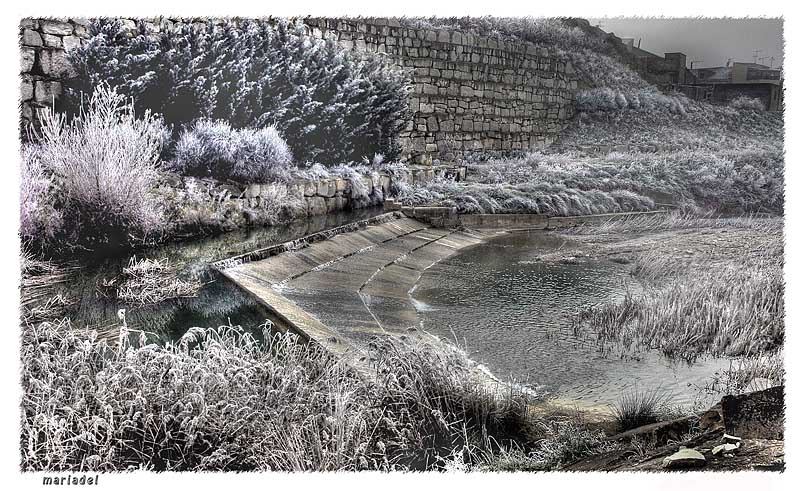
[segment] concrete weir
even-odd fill
[[[329,237],[324,240],[284,244],[248,257],[243,261],[227,261],[219,265],[222,274],[258,299],[288,328],[341,356],[354,368],[367,370],[366,345],[373,336],[425,336],[418,328],[416,312],[408,293],[419,279],[423,271],[443,259],[501,232],[466,232],[434,227],[418,220],[392,213]]]

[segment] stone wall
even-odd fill
[[[23,125],[33,120],[37,108],[52,105],[62,92],[62,82],[75,73],[67,57],[67,52],[81,45],[88,35],[87,27],[89,23],[88,19],[76,19],[61,20],[45,19],[22,19],[19,34],[21,47],[20,86],[21,117]]]
[[[450,29],[412,28],[404,26],[396,19],[342,19],[314,18],[305,20],[315,35],[336,40],[340,45],[352,49],[384,53],[412,73],[411,108],[414,114],[403,135],[405,154],[412,162],[429,163],[432,158],[448,161],[472,152],[497,153],[527,149],[551,143],[573,115],[578,78],[572,66],[544,49],[525,42],[483,37]]]
[[[297,180],[286,185],[288,193],[304,200],[308,217],[355,208],[364,203],[356,203],[352,198],[353,183],[348,179],[337,177],[314,180]],[[412,166],[405,170],[399,170],[394,174],[383,172],[361,177],[361,187],[366,190],[370,198],[370,204],[378,204],[392,195],[393,180],[398,179],[411,184],[422,184],[444,175],[461,182],[467,176],[465,167],[441,166]],[[283,186],[283,184],[250,184],[242,190],[229,185],[225,186],[234,198],[247,199],[250,206],[256,207],[261,205],[261,196],[271,192],[269,188],[273,186]]]
[[[410,99],[412,114],[402,135],[404,158],[413,163],[430,164],[437,160],[452,161],[472,152],[502,153],[550,144],[573,116],[577,77],[571,65],[547,50],[525,42],[483,37],[450,29],[427,29],[403,27],[397,19],[344,19],[304,18],[312,35],[332,39],[347,49],[384,53],[410,72],[412,83]],[[20,24],[21,62],[21,110],[23,123],[33,121],[36,108],[51,104],[61,94],[63,81],[74,72],[67,59],[67,51],[81,45],[87,37],[88,19],[24,19]],[[156,30],[161,29],[161,22],[171,25],[178,20],[163,19],[152,23]],[[126,28],[135,29],[134,20],[125,19]]]

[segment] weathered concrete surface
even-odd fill
[[[293,250],[285,247],[279,254],[223,269],[222,273],[257,298],[288,325],[305,337],[315,341],[332,352],[344,357],[353,367],[367,369],[365,344],[374,336],[424,336],[417,330],[418,318],[408,293],[426,268],[464,248],[477,244],[496,233],[471,233],[435,228],[413,219],[397,218],[392,220],[336,235],[328,239]]]

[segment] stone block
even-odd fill
[[[21,73],[27,73],[33,70],[35,62],[36,57],[36,53],[34,49],[27,47],[23,47],[20,52],[21,58],[21,64],[20,69]]]
[[[322,215],[327,213],[327,206],[325,198],[317,196],[314,197],[306,198],[307,212],[308,216],[313,216]]]
[[[52,20],[42,20],[41,23],[41,30],[46,34],[58,35],[62,36],[69,35],[73,34],[73,26],[69,22],[65,22]]]
[[[44,45],[48,47],[57,48],[62,48],[62,38],[59,36],[48,34],[44,34],[43,37]]]
[[[72,50],[81,46],[81,39],[76,36],[64,36],[62,40],[63,47],[67,52]]]
[[[309,181],[303,181],[302,185],[303,189],[303,195],[306,197],[311,197],[315,195],[317,187],[315,182]]]
[[[39,68],[44,75],[56,78],[72,77],[76,74],[65,52],[59,49],[54,49],[46,50],[44,49],[39,52],[38,61]]]
[[[21,101],[27,101],[33,98],[34,94],[34,86],[32,81],[28,79],[22,79],[20,89]]]
[[[35,83],[34,97],[37,103],[44,104],[49,104],[53,103],[54,98],[58,98],[61,94],[62,90],[62,86],[60,82],[56,81],[45,81],[40,80]]]
[[[333,197],[336,193],[336,186],[335,181],[322,180],[317,182],[317,190],[316,195],[321,197],[328,198]]]
[[[28,46],[40,47],[43,46],[43,40],[40,34],[34,30],[30,29],[24,29],[21,40],[23,45]]]
[[[389,194],[391,183],[391,177],[387,175],[381,175],[380,178],[380,186],[382,189],[384,196],[386,196]]]

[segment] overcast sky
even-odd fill
[[[724,66],[728,58],[742,62],[753,62],[754,50],[760,49],[759,57],[767,57],[758,62],[770,66],[770,57],[774,57],[772,67],[778,67],[783,65],[783,20],[777,19],[630,19],[589,19],[592,25],[599,25],[605,32],[612,32],[619,37],[642,39],[640,48],[662,56],[666,52],[682,52],[687,55],[687,67],[692,60],[703,60],[694,64],[695,68],[702,67]]]

